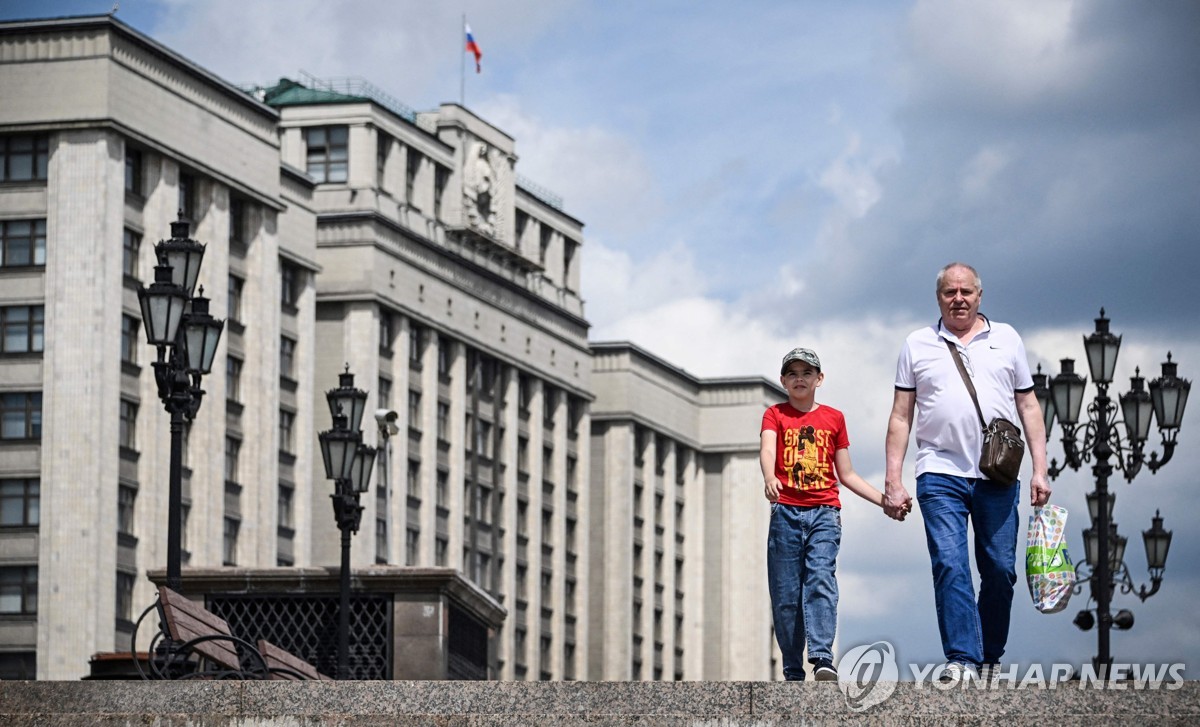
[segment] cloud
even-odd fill
[[[518,157],[518,173],[540,184],[552,184],[555,192],[563,197],[570,214],[577,216],[587,224],[592,220],[601,220],[605,239],[622,240],[663,214],[663,204],[653,170],[639,148],[627,137],[598,125],[575,127],[552,124],[522,107],[521,100],[509,93],[488,97],[476,109],[479,115],[515,138]]]
[[[1139,326],[1197,332],[1200,322],[1190,290],[1192,271],[1200,268],[1200,248],[1193,243],[1200,224],[1200,152],[1193,129],[1200,128],[1200,89],[1190,81],[1200,69],[1200,49],[1179,29],[1200,27],[1198,5],[1181,3],[1134,8],[1087,3],[987,3],[920,2],[913,8],[895,57],[905,93],[894,115],[903,140],[895,163],[881,165],[876,174],[879,199],[859,218],[831,209],[824,218],[814,274],[801,295],[823,315],[837,316],[846,291],[866,289],[876,294],[858,297],[860,314],[923,310],[928,305],[927,278],[946,261],[963,258],[976,264],[990,284],[985,310],[1022,326],[1074,322],[1104,304]],[[1138,68],[1140,83],[1128,69]]]

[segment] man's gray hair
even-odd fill
[[[982,293],[982,285],[980,277],[974,267],[966,263],[960,262],[951,262],[944,266],[937,274],[935,285],[935,293],[940,293],[947,272],[955,268],[963,268],[969,271],[974,277],[974,282],[977,292]]]

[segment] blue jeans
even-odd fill
[[[832,660],[832,649],[836,628],[838,589],[835,573],[841,533],[840,510],[829,506],[803,507],[775,503],[772,508],[768,538],[767,567],[775,635],[782,653],[784,677],[788,680],[803,680],[805,676],[803,656],[806,639],[810,663],[823,659]]]
[[[1017,506],[1021,484],[999,485],[985,479],[927,473],[917,477],[917,497],[923,517],[931,561],[939,629],[946,661],[977,665],[998,663],[1005,650],[1009,630],[1011,606],[1016,579],[1015,556],[1018,528]],[[968,551],[967,520],[972,520],[976,563],[980,580],[979,596],[976,602]]]

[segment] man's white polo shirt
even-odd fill
[[[938,321],[937,325],[921,328],[908,336],[898,359],[895,386],[897,390],[916,391],[916,409],[917,475],[928,472],[969,477],[982,477],[977,465],[982,445],[982,428],[967,388],[944,341],[948,340],[956,344],[975,386],[985,422],[1002,416],[1020,427],[1014,396],[1016,392],[1030,391],[1034,387],[1020,335],[1009,325],[991,321],[982,316],[986,327],[965,346]]]

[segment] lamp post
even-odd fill
[[[202,376],[210,373],[224,323],[209,315],[209,300],[203,296],[203,287],[193,296],[205,248],[202,244],[189,238],[189,223],[182,219],[171,223],[172,239],[160,241],[155,247],[157,261],[154,282],[148,287],[139,285],[138,295],[148,343],[157,348],[157,358],[153,366],[159,396],[171,417],[170,432],[171,438],[168,513],[167,584],[172,590],[181,591],[182,481],[182,440],[185,426],[195,419],[205,393],[200,387]]]
[[[1049,476],[1054,479],[1068,468],[1078,470],[1084,462],[1091,462],[1096,488],[1086,496],[1092,526],[1084,530],[1085,560],[1075,566],[1079,581],[1074,592],[1079,593],[1085,583],[1090,584],[1090,600],[1095,600],[1094,616],[1090,608],[1080,612],[1073,622],[1083,630],[1098,626],[1098,653],[1094,661],[1099,674],[1106,679],[1111,666],[1110,629],[1129,630],[1135,618],[1127,608],[1110,614],[1111,602],[1117,588],[1145,600],[1159,591],[1172,534],[1163,528],[1161,516],[1157,511],[1150,529],[1142,533],[1152,585],[1136,587],[1123,559],[1127,538],[1119,534],[1113,515],[1116,496],[1108,491],[1108,479],[1119,470],[1130,484],[1145,466],[1152,474],[1172,459],[1191,381],[1177,377],[1177,367],[1169,352],[1160,377],[1150,382],[1148,393],[1139,368],[1135,371],[1129,392],[1118,396],[1119,405],[1108,396],[1122,337],[1112,334],[1102,308],[1093,333],[1084,337],[1085,352],[1096,395],[1087,408],[1087,421],[1079,421],[1087,381],[1074,371],[1074,359],[1062,359],[1060,373],[1050,379],[1039,369],[1034,378],[1036,395],[1041,402],[1048,440],[1056,417],[1061,429],[1065,462],[1050,461]],[[1144,454],[1152,417],[1157,420],[1161,436],[1162,453]],[[1118,410],[1124,423],[1124,434],[1117,425]]]
[[[361,423],[368,393],[354,387],[354,377],[347,364],[345,372],[339,375],[339,387],[325,392],[332,419],[332,429],[318,433],[327,478],[335,481],[334,492],[331,496],[336,524],[341,533],[340,597],[338,640],[338,679],[349,678],[349,654],[350,551],[351,535],[358,531],[363,508],[360,504],[360,495],[368,490],[376,449],[362,443]]]

